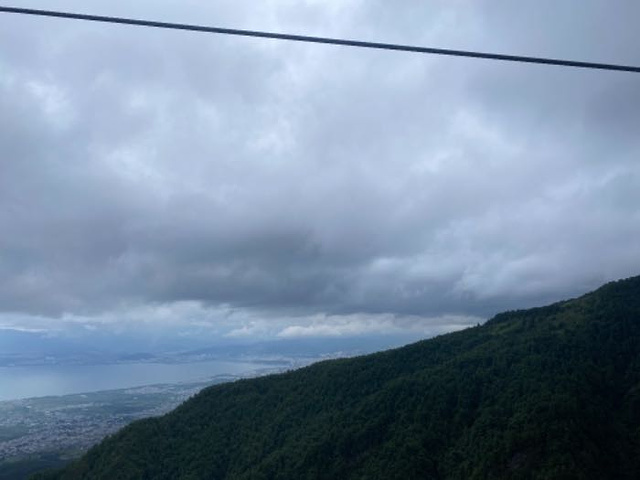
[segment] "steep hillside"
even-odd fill
[[[546,307],[500,314],[484,325],[382,353],[353,359],[323,362],[295,372],[211,387],[164,417],[136,422],[91,450],[83,458],[62,471],[37,477],[41,479],[165,479],[169,480],[218,479],[516,479],[640,478],[640,276],[607,285],[583,297]]]

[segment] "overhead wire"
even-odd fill
[[[290,41],[343,46],[392,51],[471,58],[511,62],[614,71],[640,73],[640,66],[579,61],[553,58],[525,56],[427,47],[346,39],[302,35],[198,25],[147,20],[119,17],[84,14],[59,11],[0,6],[0,13],[4,13],[57,18],[125,25],[229,35]]]

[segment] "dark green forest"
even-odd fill
[[[499,314],[484,325],[413,344],[402,348],[357,358],[322,362],[293,372],[209,387],[166,416],[135,422],[90,450],[84,457],[60,471],[36,475],[37,480],[68,480],[325,479],[640,479],[640,276],[611,283],[582,297],[544,307]]]

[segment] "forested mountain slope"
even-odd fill
[[[502,313],[484,325],[382,353],[351,359],[324,362],[290,373],[214,386],[205,390],[166,416],[134,423],[90,450],[84,457],[62,471],[37,477],[41,479],[168,479],[487,479],[640,478],[640,276],[608,284],[580,298],[540,308]]]

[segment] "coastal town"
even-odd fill
[[[17,400],[0,402],[0,463],[7,460],[47,452],[63,453],[70,455],[81,453],[108,435],[113,433],[134,420],[163,414],[175,407],[207,385],[235,379],[231,376],[222,376],[209,383],[158,385],[103,392]]]

